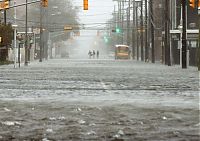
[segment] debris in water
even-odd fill
[[[77,112],[81,112],[82,110],[82,109],[78,107],[76,110]]]
[[[81,124],[85,124],[87,122],[83,120],[79,120],[78,123]]]
[[[10,112],[11,110],[5,107],[4,106],[4,110],[7,112]]]
[[[54,117],[50,117],[49,120],[54,121],[57,119]]]
[[[95,131],[91,131],[86,134],[88,135],[96,135],[96,132]]]
[[[120,131],[119,129],[118,134],[122,136],[124,135],[124,132],[121,130]]]
[[[47,129],[46,132],[52,133],[53,131],[53,129]]]
[[[95,126],[97,124],[93,123],[90,123],[89,126]]]
[[[43,138],[45,139],[42,139],[42,141],[51,141],[46,138]]]
[[[6,121],[4,122],[0,122],[4,125],[10,126],[21,125],[21,123],[20,122],[12,121]]]
[[[200,125],[200,123],[194,125],[195,127],[199,127]]]
[[[123,131],[121,130],[119,130],[117,134],[113,136],[113,138],[118,139],[122,136],[125,135]]]
[[[52,121],[60,120],[64,120],[67,119],[63,116],[59,116],[58,118],[54,117],[50,117],[49,120]]]
[[[162,117],[163,120],[167,120],[167,117],[163,116],[165,117]]]
[[[118,138],[122,137],[118,134],[117,134],[112,137],[116,138]]]
[[[57,120],[63,120],[67,119],[63,116],[61,116],[57,118],[59,119]]]
[[[180,134],[180,132],[176,131],[174,131],[173,134],[177,136],[181,135]]]

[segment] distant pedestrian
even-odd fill
[[[93,51],[93,55],[92,53],[93,56],[93,60],[95,58],[95,54],[96,54],[94,50]]]
[[[92,54],[93,53],[89,50],[88,54],[90,59],[91,59]]]
[[[99,51],[97,49],[97,60],[99,57]]]

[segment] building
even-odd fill
[[[153,9],[154,13],[153,14],[154,18],[155,32],[155,58],[158,62],[158,60],[162,60],[163,64],[165,61],[165,57],[164,34],[165,22],[166,18],[165,13],[165,6],[166,8],[165,0],[153,0]],[[199,25],[198,20],[198,13],[197,9],[194,9],[189,6],[189,3],[187,3],[187,29],[194,33],[187,34],[187,42],[189,53],[189,64],[193,66],[197,64],[197,55],[198,39],[198,35],[199,34],[195,33],[198,29]],[[180,30],[181,24],[181,0],[169,0],[169,14],[170,20],[169,18],[170,24],[170,30],[171,30],[175,31]],[[177,34],[170,34],[170,40],[169,38],[171,53],[171,60],[172,64],[180,64],[180,54],[181,38],[180,33],[175,33]]]

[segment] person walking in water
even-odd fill
[[[92,53],[93,56],[93,60],[95,57],[95,51],[93,49],[93,55]]]
[[[97,49],[97,59],[99,59],[99,51]]]
[[[91,59],[92,54],[93,53],[89,50],[88,54],[90,59]]]

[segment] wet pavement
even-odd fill
[[[162,140],[187,141],[198,141],[200,128],[199,113],[199,74],[196,68],[191,67],[187,70],[183,70],[178,66],[174,66],[170,67],[159,64],[153,64],[133,61],[97,60],[74,60],[56,59],[47,61],[40,63],[36,62],[32,63],[27,67],[23,67],[20,69],[13,69],[13,66],[0,66],[0,141],[90,141],[120,141],[147,140],[158,141]]]

